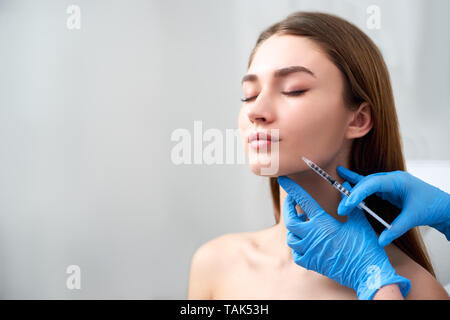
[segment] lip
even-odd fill
[[[251,148],[259,150],[263,150],[263,148],[265,148],[264,151],[265,150],[270,146],[272,142],[269,140],[254,140],[250,142],[249,143],[249,144]]]
[[[279,140],[278,138],[274,137],[271,136],[268,132],[264,131],[253,131],[249,133],[248,138],[248,143],[254,143],[254,141],[260,143],[265,142],[269,144],[272,142],[278,142]]]

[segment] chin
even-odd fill
[[[305,164],[301,157],[303,153],[309,155],[309,152],[297,151],[294,152],[285,150],[279,151],[275,153],[270,150],[267,152],[258,152],[249,148],[246,151],[248,161],[251,171],[256,175],[267,177],[273,177],[286,176],[310,170],[306,163]]]
[[[256,175],[266,177],[276,177],[280,176],[278,170],[273,170],[269,167],[265,166],[254,165],[250,165],[250,168],[252,172]]]
[[[297,173],[308,169],[301,166],[299,167],[298,165],[293,167],[286,164],[284,165],[277,162],[275,163],[270,162],[269,164],[263,163],[250,163],[250,170],[256,175],[267,177],[274,177],[285,176]]]
[[[250,151],[248,154],[248,160],[251,171],[255,174],[260,176],[271,177],[277,177],[280,175],[279,172],[280,166],[279,160],[279,156],[274,156],[270,153],[254,152]]]
[[[250,170],[256,175],[267,177],[272,177],[287,176],[292,175],[311,170],[306,164],[293,163],[294,161],[284,163],[278,163],[278,166],[273,165],[270,162],[268,165],[260,163],[256,163],[250,164]]]

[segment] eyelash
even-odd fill
[[[282,92],[282,94],[289,96],[299,96],[305,93],[308,90],[295,90],[297,91],[286,92]],[[253,96],[255,97],[243,98],[239,99],[243,102],[247,102],[252,100],[256,98],[258,96]]]

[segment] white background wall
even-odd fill
[[[92,1],[82,0],[26,1],[0,0],[0,298],[17,299],[57,299],[124,298],[153,299],[186,297],[190,260],[195,250],[206,241],[226,233],[257,230],[271,226],[274,222],[267,179],[253,175],[245,164],[227,165],[174,165],[169,156],[175,143],[170,140],[171,133],[180,127],[193,131],[194,120],[202,120],[203,130],[236,128],[241,94],[240,79],[246,71],[247,59],[259,33],[267,26],[298,10],[317,10],[337,14],[356,24],[373,39],[382,51],[391,73],[406,156],[413,172],[449,191],[449,170],[450,68],[449,61],[450,1],[419,1],[402,0],[390,1],[290,1],[246,0]],[[450,282],[449,245],[441,235],[424,230],[439,280],[444,284]],[[73,264],[81,266],[82,290],[67,290],[66,285],[66,267]],[[366,27],[367,7],[374,4],[381,8],[381,29],[372,31]],[[81,8],[81,30],[68,30],[66,9],[73,3]]]

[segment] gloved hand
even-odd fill
[[[288,194],[283,205],[283,217],[288,230],[287,237],[287,245],[292,248],[293,258],[296,264],[324,275],[341,284],[355,290],[359,299],[372,299],[378,289],[384,285],[397,283],[404,298],[408,294],[411,284],[409,280],[396,274],[383,248],[378,245],[378,238],[364,214],[358,207],[349,214],[347,222],[343,223],[337,220],[324,211],[312,197],[300,186],[286,176],[278,177],[278,182]],[[304,215],[298,216],[295,207],[296,203],[300,205],[310,220],[306,221]],[[350,185],[346,182],[344,187],[351,189]]]
[[[341,202],[338,208],[338,214],[343,215],[347,214],[362,201],[367,197],[375,193],[376,195],[398,207],[403,208],[401,212],[392,223],[390,229],[385,229],[381,234],[379,238],[379,244],[384,247],[413,227],[423,225],[428,225],[442,232],[450,242],[450,195],[447,193],[423,181],[404,171],[382,172],[373,174],[366,176],[362,176],[343,167],[339,166],[337,170],[340,176],[354,184],[356,184],[353,189],[352,194],[346,200]]]

